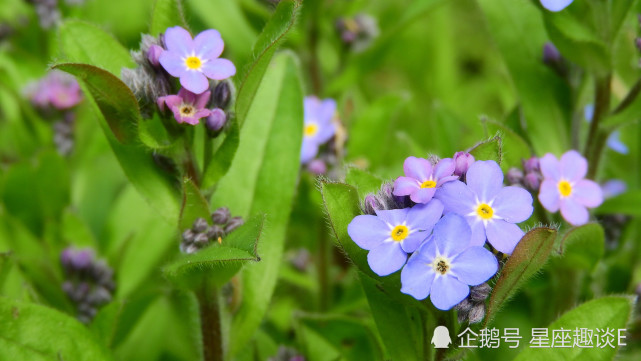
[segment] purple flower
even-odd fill
[[[522,188],[514,186],[503,187],[503,174],[498,164],[494,161],[476,161],[467,172],[466,179],[467,184],[457,181],[446,183],[436,195],[436,198],[442,201],[447,211],[456,213],[466,218],[472,230],[471,246],[482,246],[486,239],[494,248],[503,253],[510,254],[525,233],[515,224],[527,220],[533,212],[532,197],[530,193]]]
[[[441,202],[437,201],[422,205],[417,205],[411,208],[376,211],[376,216],[370,215],[360,215],[354,218],[348,226],[348,233],[354,242],[360,247],[368,251],[368,262],[372,270],[380,276],[386,276],[401,269],[407,260],[407,254],[414,252],[430,233],[432,229],[443,213],[443,206]]]
[[[434,166],[426,159],[409,156],[404,162],[404,172],[405,176],[398,177],[394,183],[394,189],[393,194],[397,196],[405,196],[409,195],[411,200],[416,203],[427,203],[433,198],[438,188],[447,182],[458,179],[458,176],[453,175],[456,165],[454,160],[450,158],[445,158],[441,160]]]
[[[589,216],[586,207],[596,207],[603,202],[603,193],[598,184],[593,181],[584,179],[588,167],[587,160],[574,150],[570,150],[561,157],[560,161],[553,155],[548,153],[540,159],[541,170],[544,178],[540,190],[538,198],[541,203],[548,211],[553,212],[560,210],[564,219],[575,226],[587,223]]]
[[[164,35],[164,39],[167,50],[162,52],[159,57],[159,62],[168,73],[175,77],[179,77],[181,85],[186,89],[196,94],[204,93],[209,87],[208,78],[216,80],[222,80],[233,76],[236,72],[235,67],[231,61],[219,57],[223,51],[224,44],[219,32],[212,29],[202,32],[193,39],[187,30],[178,26],[167,29]]]
[[[210,98],[210,91],[205,92],[197,95],[183,88],[179,91],[177,95],[169,95],[158,98],[157,102],[160,109],[164,112],[165,104],[171,109],[178,123],[187,123],[193,125],[199,124],[199,118],[208,117],[212,112],[208,109],[204,109]]]
[[[318,175],[322,175],[326,173],[327,171],[327,164],[321,159],[315,159],[311,161],[310,161],[307,166],[308,171],[314,174]]]
[[[571,4],[574,0],[541,0],[541,2],[542,6],[548,10],[553,12],[557,12],[562,10]]]
[[[496,257],[485,248],[477,246],[470,246],[472,231],[464,218],[456,214],[445,215],[435,226],[433,233],[412,255],[401,273],[402,292],[410,295],[419,300],[425,299],[429,295],[434,306],[441,310],[448,310],[459,303],[469,295],[469,286],[475,286],[483,283],[493,276],[498,271],[498,263]]]
[[[627,185],[624,181],[617,179],[612,179],[602,183],[601,187],[604,199],[608,199],[619,195],[625,193],[627,189]]]
[[[53,70],[37,83],[29,86],[27,92],[33,104],[43,108],[48,107],[52,107],[59,110],[65,110],[76,106],[82,99],[82,95],[80,87],[77,81],[70,75],[57,70]]]
[[[455,153],[453,157],[455,164],[454,176],[455,175],[460,177],[464,175],[472,164],[473,164],[475,160],[474,156],[469,153],[462,151]]]
[[[318,152],[319,147],[334,136],[336,129],[332,121],[336,110],[336,102],[332,99],[327,99],[321,100],[314,96],[309,96],[304,98],[304,120],[303,137],[301,153],[301,163],[305,164],[314,158]]]

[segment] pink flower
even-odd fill
[[[197,95],[183,88],[179,91],[177,95],[169,95],[158,98],[157,103],[162,112],[167,104],[173,113],[175,118],[178,123],[187,123],[193,125],[198,124],[201,118],[207,117],[211,114],[210,110],[205,108],[210,98],[210,91],[205,92]]]

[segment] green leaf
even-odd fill
[[[180,26],[188,30],[189,28],[185,21],[182,2],[181,0],[156,0],[154,5],[150,27],[150,35],[157,36],[161,33],[164,33],[167,28],[175,26]]]
[[[270,20],[266,25],[253,46],[254,59],[243,77],[242,82],[237,95],[235,108],[238,121],[241,127],[242,127],[247,117],[265,73],[277,49],[283,42],[287,33],[291,30],[295,23],[301,4],[301,0],[284,0],[279,2],[275,12]],[[222,0],[226,3],[232,3],[228,1]]]
[[[126,86],[119,79],[105,71],[90,65],[82,64],[59,64],[54,67],[75,75],[80,79],[90,104],[94,106],[99,123],[105,134],[110,145],[128,178],[145,199],[164,217],[174,222],[179,211],[179,198],[176,175],[163,168],[161,162],[134,140],[136,136],[136,130],[135,126],[140,118],[138,107],[135,98]]]
[[[489,134],[496,134],[501,139],[501,143],[506,151],[502,153],[502,164],[503,169],[508,169],[511,167],[522,167],[522,160],[530,158],[531,152],[529,145],[524,139],[515,132],[504,125],[493,120],[484,120],[484,124]]]
[[[60,360],[77,361],[90,359],[95,360],[111,360],[112,358],[108,352],[87,328],[78,321],[58,311],[38,305],[13,301],[0,297],[0,345],[0,360],[32,360],[34,356],[44,360]]]
[[[493,289],[489,303],[484,325],[487,326],[494,318],[503,304],[519,290],[525,283],[529,279],[539,271],[545,264],[552,250],[557,233],[555,229],[540,227],[531,230],[521,239],[501,271],[500,275]]]
[[[102,68],[114,75],[119,76],[122,68],[125,67],[133,68],[134,64],[129,52],[112,36],[94,25],[78,20],[67,20],[59,27],[58,36],[60,53],[62,53],[62,58],[71,63],[84,63],[93,65],[97,67]]]
[[[179,221],[179,230],[181,231],[192,227],[192,225],[197,218],[204,218],[205,220],[209,220],[210,212],[208,203],[192,180],[187,178],[183,180],[183,198]]]
[[[641,190],[632,190],[625,193],[609,199],[605,200],[603,204],[595,210],[597,214],[622,214],[635,217],[641,217],[641,207],[638,206],[641,204]]]
[[[503,150],[502,138],[498,135],[485,141],[479,143],[470,149],[469,153],[473,155],[476,160],[492,160],[496,161],[500,166],[502,162]]]
[[[548,39],[540,14],[533,1],[522,1],[516,7],[513,0],[478,0],[480,7],[485,15],[490,32],[505,62],[510,73],[523,110],[528,136],[536,153],[541,154],[549,152],[560,154],[569,148],[566,125],[570,118],[571,99],[568,85],[556,74],[545,66],[541,60],[542,48]]]
[[[145,295],[129,300],[112,302],[100,309],[90,326],[91,330],[95,333],[98,339],[103,341],[106,347],[113,349],[119,345],[124,340],[134,327],[139,319],[143,316],[144,312],[154,299],[154,297],[149,295]]]
[[[284,52],[274,57],[250,107],[240,134],[240,142],[230,169],[220,182],[211,202],[217,207],[228,206],[233,213],[245,217],[258,214],[268,214],[268,225],[259,249],[263,261],[247,266],[243,271],[243,302],[232,324],[230,339],[230,355],[234,355],[244,347],[263,318],[275,287],[282,256],[287,225],[289,219],[300,167],[300,153],[303,119],[303,92],[301,86],[298,61],[292,53]]]
[[[209,189],[215,186],[218,181],[227,173],[231,165],[239,144],[239,136],[240,132],[238,122],[234,122],[225,136],[219,135],[214,146],[214,153],[211,158],[211,162],[206,166],[202,181],[202,189]]]
[[[203,276],[219,287],[226,283],[245,263],[252,261],[259,261],[260,258],[257,253],[257,245],[263,231],[264,216],[255,216],[223,239],[221,244],[215,243],[195,253],[184,255],[164,268],[163,273],[168,279],[176,284],[191,288],[202,284]]]
[[[12,266],[13,262],[11,258],[11,252],[0,252],[0,290],[3,288],[4,282]]]
[[[392,297],[370,277],[361,274],[359,278],[366,295],[376,326],[391,360],[422,360],[423,351],[423,338],[428,336],[423,334],[421,322],[423,322],[419,311],[415,308],[407,307],[402,303]]]
[[[516,357],[515,361],[557,361],[583,360],[600,361],[612,360],[615,356],[618,348],[619,338],[619,329],[624,329],[631,318],[635,302],[634,297],[618,296],[608,296],[586,302],[562,315],[559,319],[548,326],[548,332],[551,344],[553,332],[563,329],[570,330],[585,328],[594,332],[591,340],[594,347],[587,348],[573,347],[571,339],[569,348],[526,348]],[[598,330],[609,330],[612,334],[612,346],[598,347],[606,340],[602,338],[604,332]],[[630,344],[630,340],[622,339],[621,342]],[[625,336],[625,330],[622,335]]]
[[[574,228],[567,232],[562,240],[561,247],[563,258],[560,262],[566,267],[578,268],[590,271],[594,270],[597,264],[604,254],[604,230],[598,223],[591,223],[578,227]]]
[[[368,193],[373,193],[377,192],[380,188],[383,182],[383,180],[376,176],[366,171],[353,167],[349,167],[347,173],[345,180],[347,183],[357,188],[360,198],[364,198]]]

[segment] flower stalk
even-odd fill
[[[218,288],[208,280],[204,280],[201,288],[196,291],[196,295],[199,303],[199,307],[201,322],[201,328],[203,351],[204,361],[223,361],[223,350],[221,324],[220,304]]]
[[[599,126],[601,122],[607,115],[609,111],[611,99],[611,74],[608,74],[602,78],[597,79],[596,83],[594,116],[590,125],[590,128],[585,149],[585,156],[589,162],[588,179],[594,179],[598,169],[599,162],[605,141],[600,141],[600,138],[607,137],[601,129],[600,131]]]

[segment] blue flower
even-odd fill
[[[400,270],[407,261],[407,254],[414,252],[429,235],[436,223],[440,218],[443,212],[443,204],[436,199],[427,204],[420,204],[410,208],[376,211],[376,216],[370,215],[360,215],[354,218],[348,226],[348,233],[354,242],[360,247],[368,251],[368,264],[373,271],[380,276],[385,276]]]
[[[420,300],[424,299],[429,296],[434,306],[441,310],[448,310],[459,303],[469,295],[469,286],[475,286],[483,283],[493,276],[498,271],[498,262],[495,256],[485,248],[471,245],[472,230],[462,216],[451,213],[445,216],[435,225],[433,233],[412,255],[401,273],[402,292]]]
[[[332,119],[336,110],[336,102],[332,99],[327,99],[321,100],[314,96],[309,96],[304,98],[304,120],[303,137],[301,153],[301,163],[305,164],[312,160],[316,155],[320,146],[328,141],[334,135],[336,130],[334,125]]]
[[[571,4],[574,0],[541,0],[541,2],[542,6],[548,10],[553,12],[557,12],[562,10]]]

